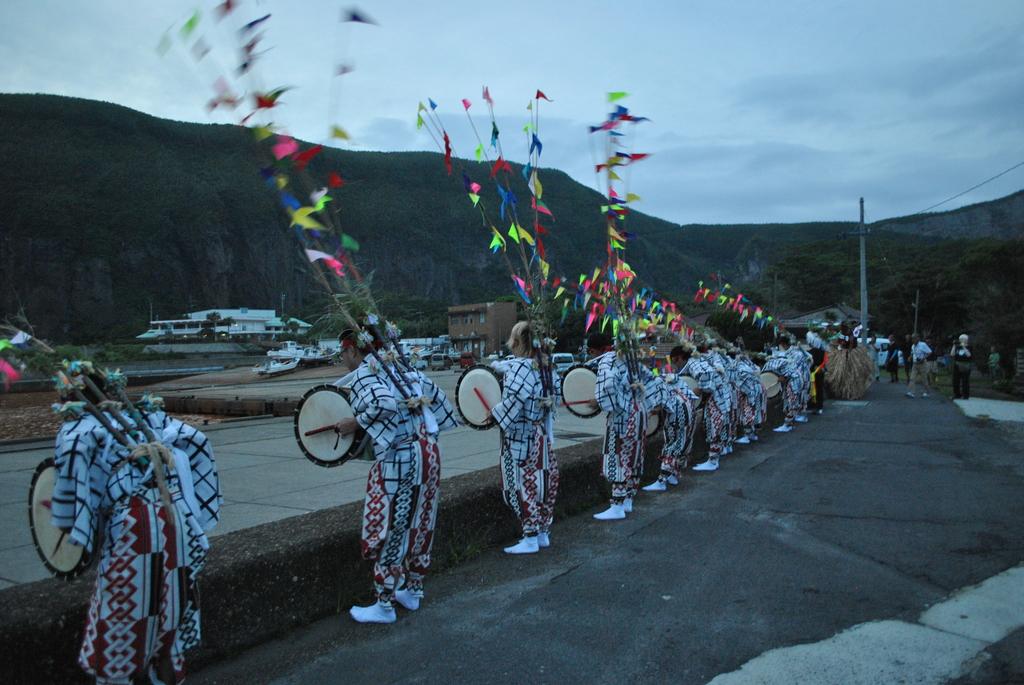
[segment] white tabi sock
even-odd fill
[[[541,548],[546,548],[550,546],[550,536],[548,532],[540,532],[537,537],[538,541],[538,546]]]
[[[750,444],[751,440],[746,436],[742,436],[736,440],[736,444],[741,444],[743,445]]]
[[[667,486],[665,482],[658,480],[648,485],[643,487],[642,490],[646,492],[663,492],[667,490]]]
[[[393,623],[396,619],[396,614],[394,608],[389,605],[384,605],[379,601],[374,604],[366,607],[353,606],[350,610],[350,616],[356,621],[360,623]]]
[[[667,479],[667,483],[672,486],[675,486],[679,485],[679,480],[677,476],[675,475],[670,475]]]
[[[539,544],[537,536],[531,536],[527,537],[524,537],[518,544],[504,548],[504,552],[508,554],[518,555],[519,554],[533,554],[539,552]]]
[[[622,504],[612,504],[608,509],[600,513],[594,515],[593,518],[600,520],[620,520],[626,518],[626,513]]]
[[[632,513],[633,509],[633,498],[629,497],[631,498],[626,498],[623,502],[622,507],[624,512],[628,514],[628,513]]]
[[[420,607],[421,596],[410,591],[402,589],[395,592],[394,597],[395,600],[406,609],[410,611],[415,611]]]

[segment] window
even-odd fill
[[[480,312],[479,317],[479,323],[483,324],[484,322],[485,324],[486,316],[485,312]]]

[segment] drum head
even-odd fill
[[[760,375],[760,380],[765,390],[766,396],[769,398],[775,397],[781,390],[781,386],[779,377],[776,373],[769,371],[763,371]]]
[[[365,433],[361,428],[352,434],[340,435],[332,427],[343,418],[351,418],[355,415],[344,391],[333,385],[326,384],[313,387],[303,395],[296,408],[294,415],[294,433],[299,446],[305,456],[315,464],[325,467],[333,467],[341,465],[354,456],[362,442]]]
[[[69,580],[79,575],[89,568],[93,557],[85,552],[85,548],[70,542],[69,535],[52,525],[51,512],[51,500],[57,473],[53,458],[48,458],[37,466],[31,482],[29,494],[29,523],[36,550],[47,569],[57,577],[65,580]]]
[[[475,365],[466,369],[458,380],[455,394],[457,408],[464,421],[469,427],[480,430],[486,430],[496,425],[490,412],[501,400],[502,396],[501,384],[497,375],[489,366]]]
[[[583,365],[575,365],[566,372],[562,380],[562,400],[567,409],[573,414],[585,418],[591,418],[597,416],[602,410],[598,407],[593,406],[588,403],[596,398],[596,388],[597,376],[594,371]]]
[[[661,430],[663,421],[662,410],[657,410],[648,414],[648,418],[646,432],[646,437],[650,438],[656,435]]]
[[[679,377],[694,393],[700,395],[701,391],[698,382],[694,377],[684,375]]]
[[[701,389],[697,380],[690,376],[680,376],[680,378],[699,399],[698,400],[697,406],[703,406],[706,401],[706,395]]]

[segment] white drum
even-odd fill
[[[765,391],[766,397],[771,398],[779,394],[781,390],[781,380],[779,375],[772,371],[762,371],[760,375],[760,381]]]
[[[336,467],[346,462],[360,453],[365,445],[365,432],[361,428],[344,436],[335,429],[335,425],[343,418],[354,418],[355,414],[344,390],[334,385],[326,384],[313,387],[303,395],[294,412],[294,433],[299,446],[304,455],[317,466]]]
[[[87,570],[98,555],[98,542],[94,540],[94,555],[87,554],[84,547],[71,543],[68,533],[52,525],[51,510],[52,495],[57,473],[53,458],[47,458],[37,466],[30,485],[29,498],[29,523],[33,541],[37,551],[46,568],[57,577],[63,580],[70,580]]]
[[[464,421],[469,427],[479,430],[486,430],[496,425],[491,415],[491,411],[502,399],[502,385],[497,375],[490,367],[483,365],[474,365],[464,370],[457,383],[455,395],[457,408]]]
[[[575,365],[566,372],[562,380],[562,397],[563,405],[573,414],[583,418],[592,418],[601,413],[601,409],[591,404],[596,398],[596,389],[597,375],[593,370],[584,365]]]

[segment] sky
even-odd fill
[[[470,156],[476,143],[460,102],[468,97],[477,129],[490,129],[480,88],[489,86],[508,158],[525,162],[526,105],[538,88],[553,100],[540,105],[541,166],[560,169],[593,188],[599,144],[586,130],[608,112],[607,91],[629,92],[622,104],[650,120],[631,128],[632,149],[653,155],[632,167],[628,190],[643,197],[637,209],[673,222],[718,224],[858,220],[858,198],[864,196],[867,222],[916,213],[1024,161],[1024,0],[732,0],[632,0],[520,0],[516,2],[367,0],[356,5],[318,0],[238,0],[236,10],[220,22],[215,20],[216,1],[2,0],[0,10],[0,92],[61,94],[113,102],[147,113],[176,120],[226,123],[239,120],[238,112],[205,112],[215,78],[235,68],[235,26],[270,13],[261,49],[268,49],[237,89],[290,85],[274,120],[302,139],[325,143],[330,124],[341,125],[353,138],[345,147],[360,150],[438,150],[428,134],[415,126],[417,103],[432,97],[460,156]],[[1024,165],[940,207],[935,212],[1000,197],[1024,188]],[[187,42],[180,41],[177,29],[198,7],[202,18]],[[340,23],[341,10],[356,7],[376,25]],[[188,49],[200,37],[213,49],[198,63]],[[162,57],[155,48],[169,27],[175,47]],[[339,62],[354,67],[345,77],[332,76]]]

